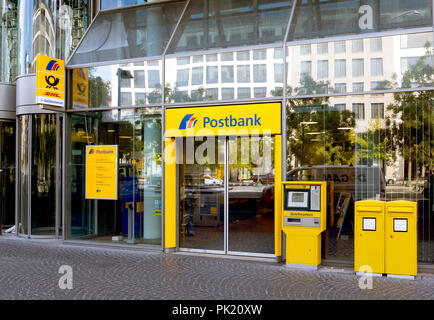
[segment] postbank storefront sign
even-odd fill
[[[86,199],[94,199],[117,200],[118,196],[118,146],[86,146]]]
[[[234,105],[228,106],[203,107],[189,108],[176,108],[167,110],[166,125],[166,137],[210,136],[221,136],[264,135],[272,135],[281,134],[281,103],[266,103],[264,104]]]

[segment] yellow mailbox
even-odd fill
[[[367,272],[380,274],[384,274],[384,256],[385,250],[384,243],[385,203],[381,201],[369,200],[355,202],[354,254],[354,268],[355,272]]]
[[[298,182],[282,182],[282,227],[286,237],[286,264],[294,267],[311,268],[317,268],[321,261],[321,234],[326,228],[327,200],[327,182],[313,182],[302,181]]]
[[[408,201],[392,201],[386,203],[385,240],[385,273],[392,275],[416,276],[417,272],[417,203]]]

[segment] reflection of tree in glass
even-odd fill
[[[95,78],[89,73],[89,108],[106,107],[110,105],[111,99],[111,83],[108,81],[104,81],[99,75]]]
[[[345,165],[354,164],[354,141],[353,130],[347,130],[355,127],[355,118],[353,113],[346,110],[340,111],[329,105],[328,97],[313,97],[311,98],[297,98],[288,100],[287,111],[287,132],[289,161],[288,168],[291,169],[292,165],[299,166],[322,165]],[[331,89],[328,82],[316,82],[311,77],[307,76],[301,80],[301,87],[293,89],[288,88],[288,94],[296,93],[311,94],[323,94]],[[290,161],[295,159],[295,163]]]
[[[434,91],[422,91],[420,92],[403,92],[394,94],[394,102],[390,104],[386,109],[391,113],[386,119],[386,128],[389,133],[390,147],[394,152],[399,152],[408,165],[406,165],[407,170],[406,177],[410,180],[416,177],[420,178],[427,169],[429,173],[433,168],[432,159],[434,155],[434,141],[433,137],[434,129],[434,121],[432,111],[434,99]],[[426,54],[407,70],[403,76],[402,83],[402,88],[421,87],[434,87],[434,77],[433,58],[431,45],[428,41],[425,46],[426,50]]]

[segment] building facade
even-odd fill
[[[417,201],[418,207],[418,262],[432,265],[434,261],[434,166],[434,122],[433,0],[367,0],[363,1],[341,0],[313,1],[293,0],[68,1],[64,0],[3,1],[1,5],[0,132],[3,227],[22,237],[54,237],[69,242],[263,257],[278,260],[283,256],[278,185],[285,180],[326,180],[334,183],[327,232],[324,237],[323,259],[331,261],[352,261],[354,254],[354,201],[372,199]],[[35,98],[35,60],[38,53],[66,60],[66,109],[55,109],[37,105]],[[115,200],[92,198],[87,195],[87,147],[117,146],[117,196]],[[210,111],[216,118],[209,118],[209,127],[234,127],[248,121],[261,122],[255,115],[265,113],[279,126],[268,132],[245,131],[222,134],[191,134],[174,131],[194,128],[197,115]],[[351,201],[343,223],[335,209],[340,197],[350,194]],[[182,111],[189,117],[175,123]],[[247,114],[251,107],[258,112],[250,118]],[[227,110],[240,115],[234,120]]]

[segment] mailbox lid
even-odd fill
[[[399,201],[395,201],[387,202],[386,205],[386,214],[389,215],[416,215],[417,211],[417,203],[412,201],[400,200]]]
[[[370,215],[378,216],[379,215],[384,215],[385,209],[385,203],[381,201],[373,200],[361,200],[363,201],[359,201],[355,202],[355,215],[365,216]]]

